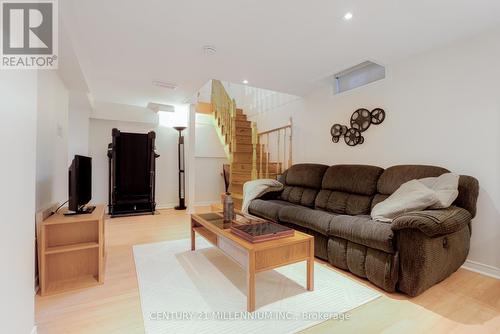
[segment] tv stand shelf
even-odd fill
[[[55,254],[59,253],[76,251],[85,249],[94,248],[98,248],[100,243],[96,242],[85,242],[81,243],[73,244],[61,246],[47,247],[45,251],[45,254]]]
[[[104,270],[105,252],[104,205],[98,205],[91,214],[65,216],[66,209],[62,209],[60,213],[53,214],[40,224],[39,257],[40,296],[44,296],[104,283]]]

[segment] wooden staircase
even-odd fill
[[[218,129],[221,140],[225,146],[225,150],[230,164],[230,180],[229,191],[232,195],[236,208],[241,210],[243,195],[243,186],[245,182],[259,178],[270,178],[275,179],[278,175],[282,173],[283,163],[269,161],[270,155],[266,145],[260,143],[260,137],[255,123],[250,122],[242,109],[236,108],[236,104],[234,100],[230,98],[221,82],[217,80],[212,80],[212,99],[211,103],[215,123]]]

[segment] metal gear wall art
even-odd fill
[[[349,146],[356,146],[364,143],[364,138],[361,134],[365,131],[372,125],[380,125],[385,119],[386,115],[384,110],[380,108],[375,108],[370,112],[368,109],[360,108],[353,113],[350,119],[350,129],[346,125],[334,124],[331,129],[332,142],[337,143],[339,142],[341,137],[344,137],[345,143]]]

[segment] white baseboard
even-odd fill
[[[163,204],[157,204],[156,207],[157,210],[166,209],[171,209],[178,205],[178,203],[167,203]]]
[[[32,329],[31,334],[37,334],[37,326],[35,325]]]
[[[498,279],[500,279],[500,268],[495,267],[470,260],[466,260],[464,264],[463,263],[462,268],[475,272],[491,277]]]
[[[209,206],[213,204],[218,204],[220,203],[220,199],[219,201],[209,201],[199,202],[195,202],[194,204],[195,208],[197,206]]]
[[[178,205],[178,203],[168,203],[164,204],[158,204],[156,207],[157,210],[166,209],[171,209]],[[217,204],[221,202],[219,201],[205,201],[201,202],[198,202],[194,203],[193,207],[202,206],[209,206],[213,204]]]

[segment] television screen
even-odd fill
[[[75,156],[69,169],[69,197],[68,206],[70,211],[79,212],[85,204],[86,205],[91,199],[91,185],[92,181],[91,170],[91,159],[92,158],[78,155]]]

